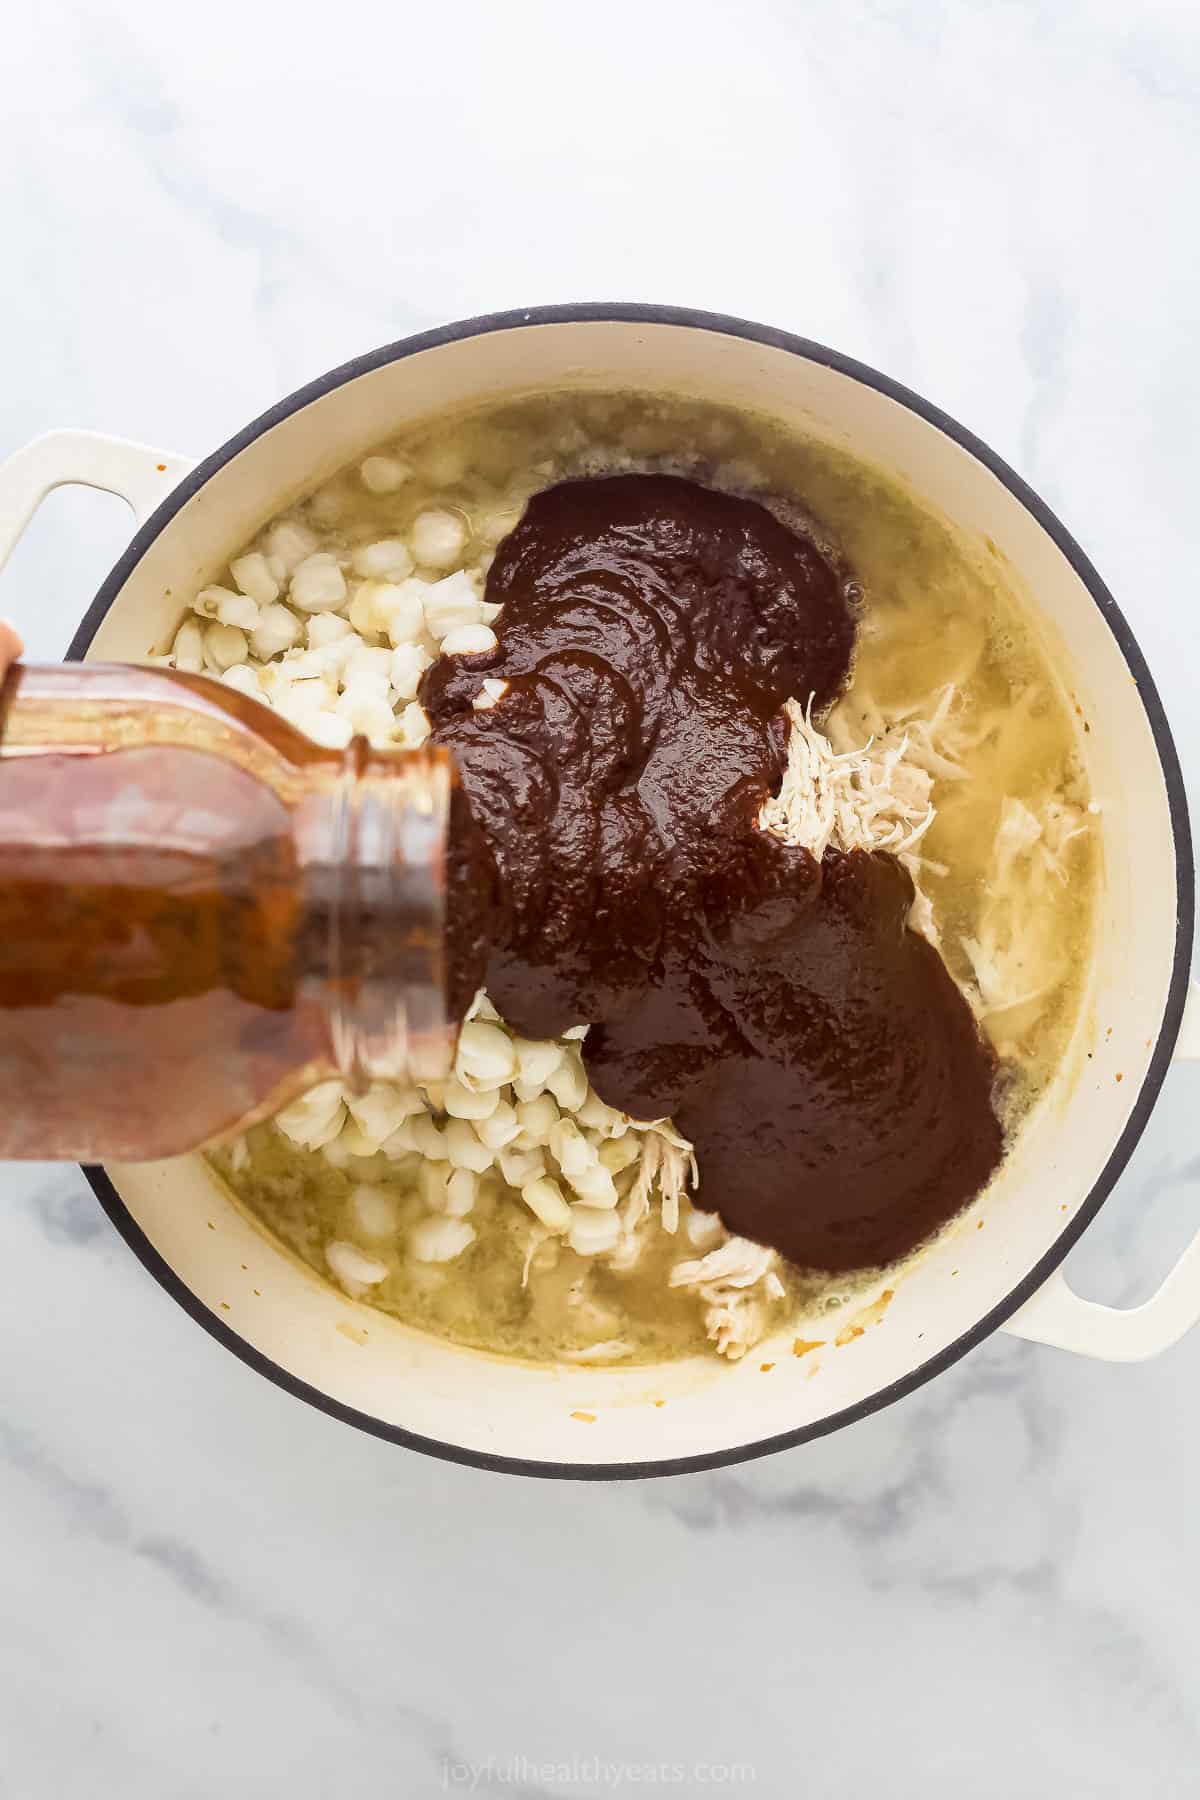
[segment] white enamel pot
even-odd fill
[[[1146,1121],[1173,1053],[1197,1036],[1195,1010],[1181,1037],[1192,947],[1194,878],[1185,799],[1173,744],[1145,663],[1114,601],[1072,537],[1011,470],[960,426],[883,376],[807,340],[726,318],[665,308],[593,304],[496,315],[413,337],[348,364],[283,401],[201,464],[89,434],[59,431],[37,441],[0,469],[0,557],[49,489],[83,481],[124,495],[138,516],[139,532],[90,607],[71,648],[71,656],[139,659],[171,631],[187,596],[282,506],[412,419],[517,390],[574,385],[662,388],[762,411],[883,469],[974,544],[992,539],[1091,731],[1080,739],[1100,811],[1105,873],[1090,1000],[1061,1077],[1026,1125],[995,1182],[958,1227],[896,1280],[887,1306],[854,1307],[805,1334],[823,1345],[797,1356],[790,1330],[732,1367],[705,1359],[623,1372],[522,1366],[436,1342],[342,1298],[273,1246],[229,1201],[197,1158],[87,1172],[102,1205],[135,1253],[192,1317],[251,1366],[328,1413],[395,1442],[486,1467],[557,1476],[643,1475],[709,1467],[796,1444],[851,1422],[913,1390],[1000,1326],[1023,1337],[1110,1359],[1137,1359],[1164,1349],[1200,1318],[1200,1237],[1150,1302],[1123,1312],[1077,1298],[1056,1268],[1109,1193]]]

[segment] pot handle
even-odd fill
[[[0,467],[0,569],[4,564],[44,498],[58,486],[80,483],[113,493],[128,503],[140,527],[193,464],[193,460],[101,433],[80,430],[62,429],[45,433],[14,453]]]
[[[1014,1336],[1107,1361],[1126,1362],[1145,1360],[1173,1346],[1200,1320],[1200,1232],[1192,1240],[1156,1292],[1141,1305],[1131,1308],[1113,1308],[1082,1298],[1072,1290],[1060,1268],[1001,1328]],[[1175,1053],[1177,1059],[1200,1059],[1200,982],[1192,981]]]

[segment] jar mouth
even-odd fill
[[[328,793],[323,844],[309,870],[325,891],[327,996],[331,1053],[340,1077],[354,1090],[377,1080],[440,1080],[449,1076],[455,1038],[447,1007],[445,936],[446,853],[452,766],[445,750],[377,751],[357,736],[344,751],[336,780]]]

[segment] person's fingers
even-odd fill
[[[23,641],[13,626],[6,621],[0,620],[0,673],[5,672],[12,662],[22,654],[24,648]]]

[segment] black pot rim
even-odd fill
[[[699,1455],[619,1463],[579,1464],[518,1458],[467,1449],[395,1427],[334,1400],[260,1353],[212,1314],[160,1255],[131,1216],[103,1167],[86,1167],[84,1173],[110,1220],[144,1266],[189,1315],[223,1346],[286,1392],[369,1434],[440,1459],[495,1471],[561,1479],[630,1479],[709,1470],[751,1460],[816,1439],[880,1411],[947,1369],[997,1329],[1045,1282],[1096,1215],[1124,1168],[1153,1108],[1172,1056],[1187,997],[1194,927],[1195,879],[1186,795],[1175,745],[1150,671],[1125,617],[1085,553],[1044,501],[998,456],[962,425],[903,385],[849,356],[789,332],[720,314],[670,306],[602,302],[555,305],[488,314],[416,334],[354,359],[292,393],[243,429],[184,478],[140,529],[99,590],[68,648],[67,659],[80,661],[129,575],[155,538],[211,476],[267,430],[337,387],[393,361],[468,338],[501,331],[563,323],[602,322],[681,326],[736,337],[791,353],[855,379],[911,411],[962,447],[1001,481],[1055,543],[1090,593],[1131,671],[1150,724],[1164,779],[1175,845],[1177,877],[1177,927],[1172,972],[1164,1014],[1145,1077],[1121,1136],[1083,1204],[1047,1252],[1006,1297],[966,1332],[923,1364],[867,1398],[820,1421],[729,1449]]]

